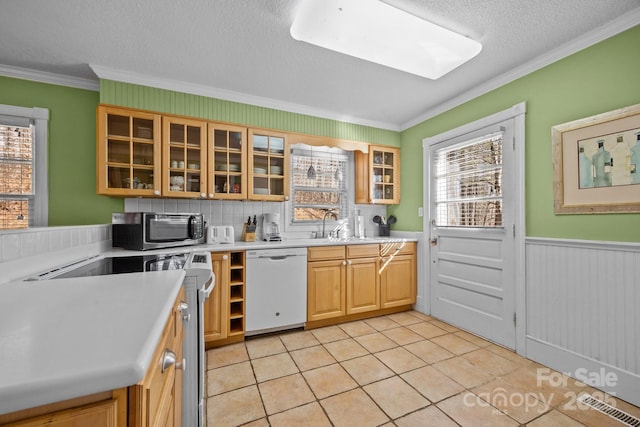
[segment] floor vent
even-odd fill
[[[594,409],[607,415],[615,419],[628,426],[636,427],[640,426],[640,419],[637,418],[606,403],[592,397],[587,394],[583,394],[577,398],[578,401],[593,408]]]

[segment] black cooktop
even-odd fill
[[[182,254],[153,255],[137,256],[113,257],[107,257],[98,259],[67,272],[53,277],[52,279],[94,276],[129,273],[152,271],[175,270],[184,268],[188,256],[187,252]]]

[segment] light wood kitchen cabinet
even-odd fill
[[[0,415],[0,425],[15,427],[34,427],[38,426],[73,427],[83,426],[100,427],[142,427],[161,426],[176,427],[181,426],[182,416],[182,371],[184,364],[182,353],[183,337],[183,316],[181,304],[186,298],[182,287],[173,305],[172,311],[168,316],[161,336],[145,376],[139,383],[131,386],[45,405],[8,414]]]
[[[416,273],[416,244],[413,242],[407,242],[399,249],[397,248],[398,242],[395,248],[391,247],[384,255],[385,251],[381,251],[381,264],[383,268],[380,275],[381,303],[381,308],[387,308],[416,303],[416,286],[417,282]],[[389,260],[392,254],[395,254],[392,259]]]
[[[248,178],[247,167],[247,129],[243,127],[214,123],[208,123],[208,158],[209,162],[208,179],[208,197],[218,199],[241,200],[247,198],[247,182]]]
[[[346,313],[346,308],[345,283],[344,279],[346,263],[343,258],[337,260],[309,262],[307,270],[307,320],[312,321],[321,320],[341,316]]]
[[[378,262],[378,245],[368,245],[313,247],[308,249],[307,312],[307,321],[314,321],[321,320],[374,310],[380,307],[379,281],[377,272]]]
[[[185,368],[182,349],[183,339],[183,330],[182,311],[179,304],[187,300],[182,287],[172,312],[165,325],[161,339],[155,350],[149,369],[144,378],[139,384],[129,387],[129,427],[151,426],[156,427],[163,426],[176,427],[181,426],[182,415],[181,411],[182,393],[182,374],[177,373]]]
[[[411,242],[395,243],[308,247],[307,266],[307,328],[317,327],[385,314],[408,310],[416,300],[416,244]]]
[[[213,273],[216,281],[214,288],[209,297],[204,304],[204,325],[203,325],[205,345],[215,341],[227,338],[228,329],[226,320],[228,315],[229,305],[229,252],[215,252],[211,253]]]
[[[189,198],[207,198],[207,122],[170,116],[162,116],[162,169],[163,173],[162,186],[162,196]]]
[[[281,201],[287,200],[289,196],[289,153],[286,134],[271,131],[255,129],[248,129],[249,146],[248,165],[248,172],[251,177],[248,183],[248,198],[252,200]]]
[[[213,272],[216,278],[216,284],[209,298],[205,303],[204,310],[204,333],[205,345],[207,349],[244,340],[245,327],[245,251],[233,251],[229,252],[212,252]]]
[[[99,106],[97,110],[97,165],[96,169],[97,193],[112,196],[146,196],[151,197],[160,195],[161,181],[161,115],[135,110],[104,106]]]
[[[347,314],[351,314],[372,311],[380,308],[380,282],[378,272],[378,257],[379,247],[376,243],[375,245],[358,245],[346,246],[347,255],[346,286]]]
[[[400,148],[371,145],[368,153],[363,153],[356,150],[355,155],[356,183],[356,192],[355,199],[356,203],[397,204],[400,202],[400,174],[399,170],[400,160]]]

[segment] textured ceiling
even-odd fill
[[[115,70],[168,82],[180,82],[223,97],[289,110],[393,129],[402,129],[441,107],[481,87],[487,87],[499,76],[511,73],[564,45],[572,45],[594,34],[612,34],[640,23],[640,0],[431,0],[384,0],[390,4],[481,42],[484,48],[477,57],[438,80],[429,80],[296,41],[290,37],[289,30],[298,2],[293,0],[31,0],[0,0],[0,64],[88,79],[98,79],[89,64],[96,66],[94,70]]]

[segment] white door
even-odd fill
[[[431,315],[449,323],[512,349],[516,347],[516,243],[516,201],[516,179],[514,147],[514,118],[479,127],[467,126],[424,141],[425,161],[425,198],[429,203],[429,211],[425,220],[425,232],[429,232],[429,298]]]

